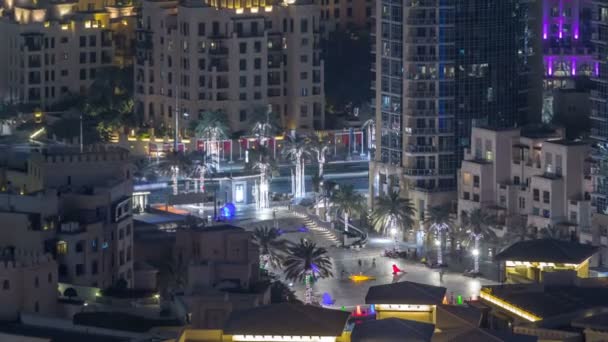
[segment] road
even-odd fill
[[[356,190],[364,192],[368,190],[369,179],[368,172],[368,162],[334,162],[328,164],[325,168],[324,179],[331,180],[339,184],[353,184]],[[279,168],[279,175],[272,178],[270,186],[270,191],[276,193],[291,193],[291,188],[290,167],[286,166]],[[149,199],[149,203],[164,203],[166,199],[166,195],[172,191],[172,186],[165,186],[164,188],[152,190]],[[317,169],[317,165],[307,165],[306,176],[305,182],[307,191],[312,191],[312,182],[311,178]],[[206,180],[206,190],[211,193],[218,188],[219,182],[216,181]],[[170,181],[169,179],[161,178],[159,182]],[[179,188],[184,186],[182,181]]]
[[[364,303],[365,296],[370,286],[407,280],[427,284],[446,287],[449,294],[456,296],[461,295],[467,299],[478,295],[481,286],[495,283],[487,279],[466,277],[459,273],[446,271],[441,281],[438,272],[418,263],[383,257],[383,250],[394,247],[394,241],[380,236],[373,236],[366,247],[359,251],[332,246],[334,244],[312,230],[305,232],[299,230],[305,225],[301,219],[292,217],[286,209],[280,209],[278,213],[278,226],[285,231],[284,238],[294,242],[304,238],[314,241],[320,246],[325,247],[332,260],[334,277],[320,280],[314,285],[314,296],[321,299],[325,293],[335,300],[334,306],[352,306]],[[263,225],[273,226],[272,210],[265,210],[256,217],[246,210],[242,212],[243,216],[237,215],[234,224],[250,229]],[[348,275],[360,273],[374,277],[375,280],[356,283],[348,279]],[[294,283],[293,287],[299,298],[304,298],[304,283]],[[397,264],[405,273],[397,277],[392,275],[392,264]],[[357,265],[360,259],[363,266]]]

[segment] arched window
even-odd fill
[[[10,284],[9,280],[4,280],[3,283],[3,289],[5,290],[9,290],[10,288]]]

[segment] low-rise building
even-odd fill
[[[496,130],[474,126],[471,137],[472,147],[466,151],[464,160],[458,175],[458,201],[459,219],[475,208],[498,210],[499,216],[508,218],[519,218],[521,223],[539,230],[551,226],[563,229],[563,235],[577,237],[582,230],[588,230],[591,225],[591,196],[592,187],[588,159],[590,145],[584,142],[563,140],[564,135],[561,130],[534,127]]]
[[[51,255],[18,249],[11,247],[5,247],[0,258],[0,303],[0,320],[15,320],[19,318],[20,313],[37,313],[45,315],[53,315],[57,313],[57,265]]]
[[[570,278],[570,283],[562,278],[554,283],[550,279],[541,284],[498,285],[483,287],[480,294],[480,304],[486,306],[486,315],[485,319],[491,327],[495,329],[511,331],[521,334],[534,336],[543,341],[591,341],[602,340],[602,333],[593,334],[591,327],[603,326],[605,336],[606,324],[597,324],[598,320],[605,319],[608,308],[608,289],[605,281]]]
[[[520,241],[511,245],[496,255],[495,259],[500,262],[504,271],[501,275],[504,281],[516,283],[525,282],[534,282],[539,283],[544,281],[545,276],[559,277],[560,273],[568,273],[566,277],[576,276],[582,278],[589,278],[589,262],[593,255],[597,253],[598,249],[591,245],[553,239],[537,239],[539,240]]]
[[[0,230],[0,239],[5,243],[24,249],[53,254],[58,265],[58,281],[78,285],[104,288],[112,285],[120,279],[126,280],[129,285],[133,285],[133,233],[130,196],[132,192],[131,170],[128,151],[117,148],[89,148],[82,151],[69,148],[50,148],[32,152],[23,159],[21,168],[10,167],[15,163],[6,162],[0,179],[4,192],[0,194],[0,219],[9,224],[13,228]]]
[[[437,306],[443,302],[447,288],[406,281],[401,282],[375,286],[371,286],[365,298],[365,303],[374,305],[378,320],[389,317],[399,318],[436,324],[436,318]]]

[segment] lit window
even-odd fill
[[[66,255],[68,251],[68,246],[67,242],[63,241],[59,241],[58,243],[57,241],[57,245],[56,247],[58,256],[59,255]]]

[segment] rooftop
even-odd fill
[[[547,141],[548,143],[566,146],[585,146],[590,145],[590,143],[585,141],[579,140],[574,140],[560,139],[558,140],[551,140]]]
[[[537,240],[519,241],[509,246],[494,256],[496,260],[526,261],[535,262],[542,262],[565,263],[579,264],[589,258],[597,252],[597,247],[573,242],[554,239],[535,239]]]
[[[572,322],[572,326],[582,328],[586,328],[595,330],[604,331],[608,332],[608,311],[602,313],[578,319]]]
[[[532,287],[527,285],[496,285],[483,288],[489,290],[492,296],[499,298],[519,308],[540,317],[544,320],[555,316],[593,309],[599,307],[608,307],[608,287],[589,287],[567,286],[545,286],[533,291]]]
[[[336,310],[328,309],[308,305],[285,303],[268,305],[245,310],[241,310],[232,312],[224,327],[224,333],[233,335],[237,334],[262,335],[316,336],[341,336],[351,313]]]
[[[355,325],[354,329],[351,336],[351,342],[380,342],[403,341],[410,341],[414,342],[431,341],[435,327],[433,324],[395,318],[389,318],[385,319],[368,321],[360,324]]]
[[[406,281],[401,282],[370,287],[365,298],[365,304],[382,304],[427,305],[436,305],[441,304],[446,292],[446,288]]]
[[[129,341],[129,338],[120,338],[102,335],[97,335],[90,333],[82,333],[70,332],[63,330],[31,326],[10,322],[0,322],[0,332],[7,334],[38,338],[42,338],[52,342],[79,342],[83,341],[92,342],[114,342]],[[23,339],[23,341],[30,341],[27,339]]]

